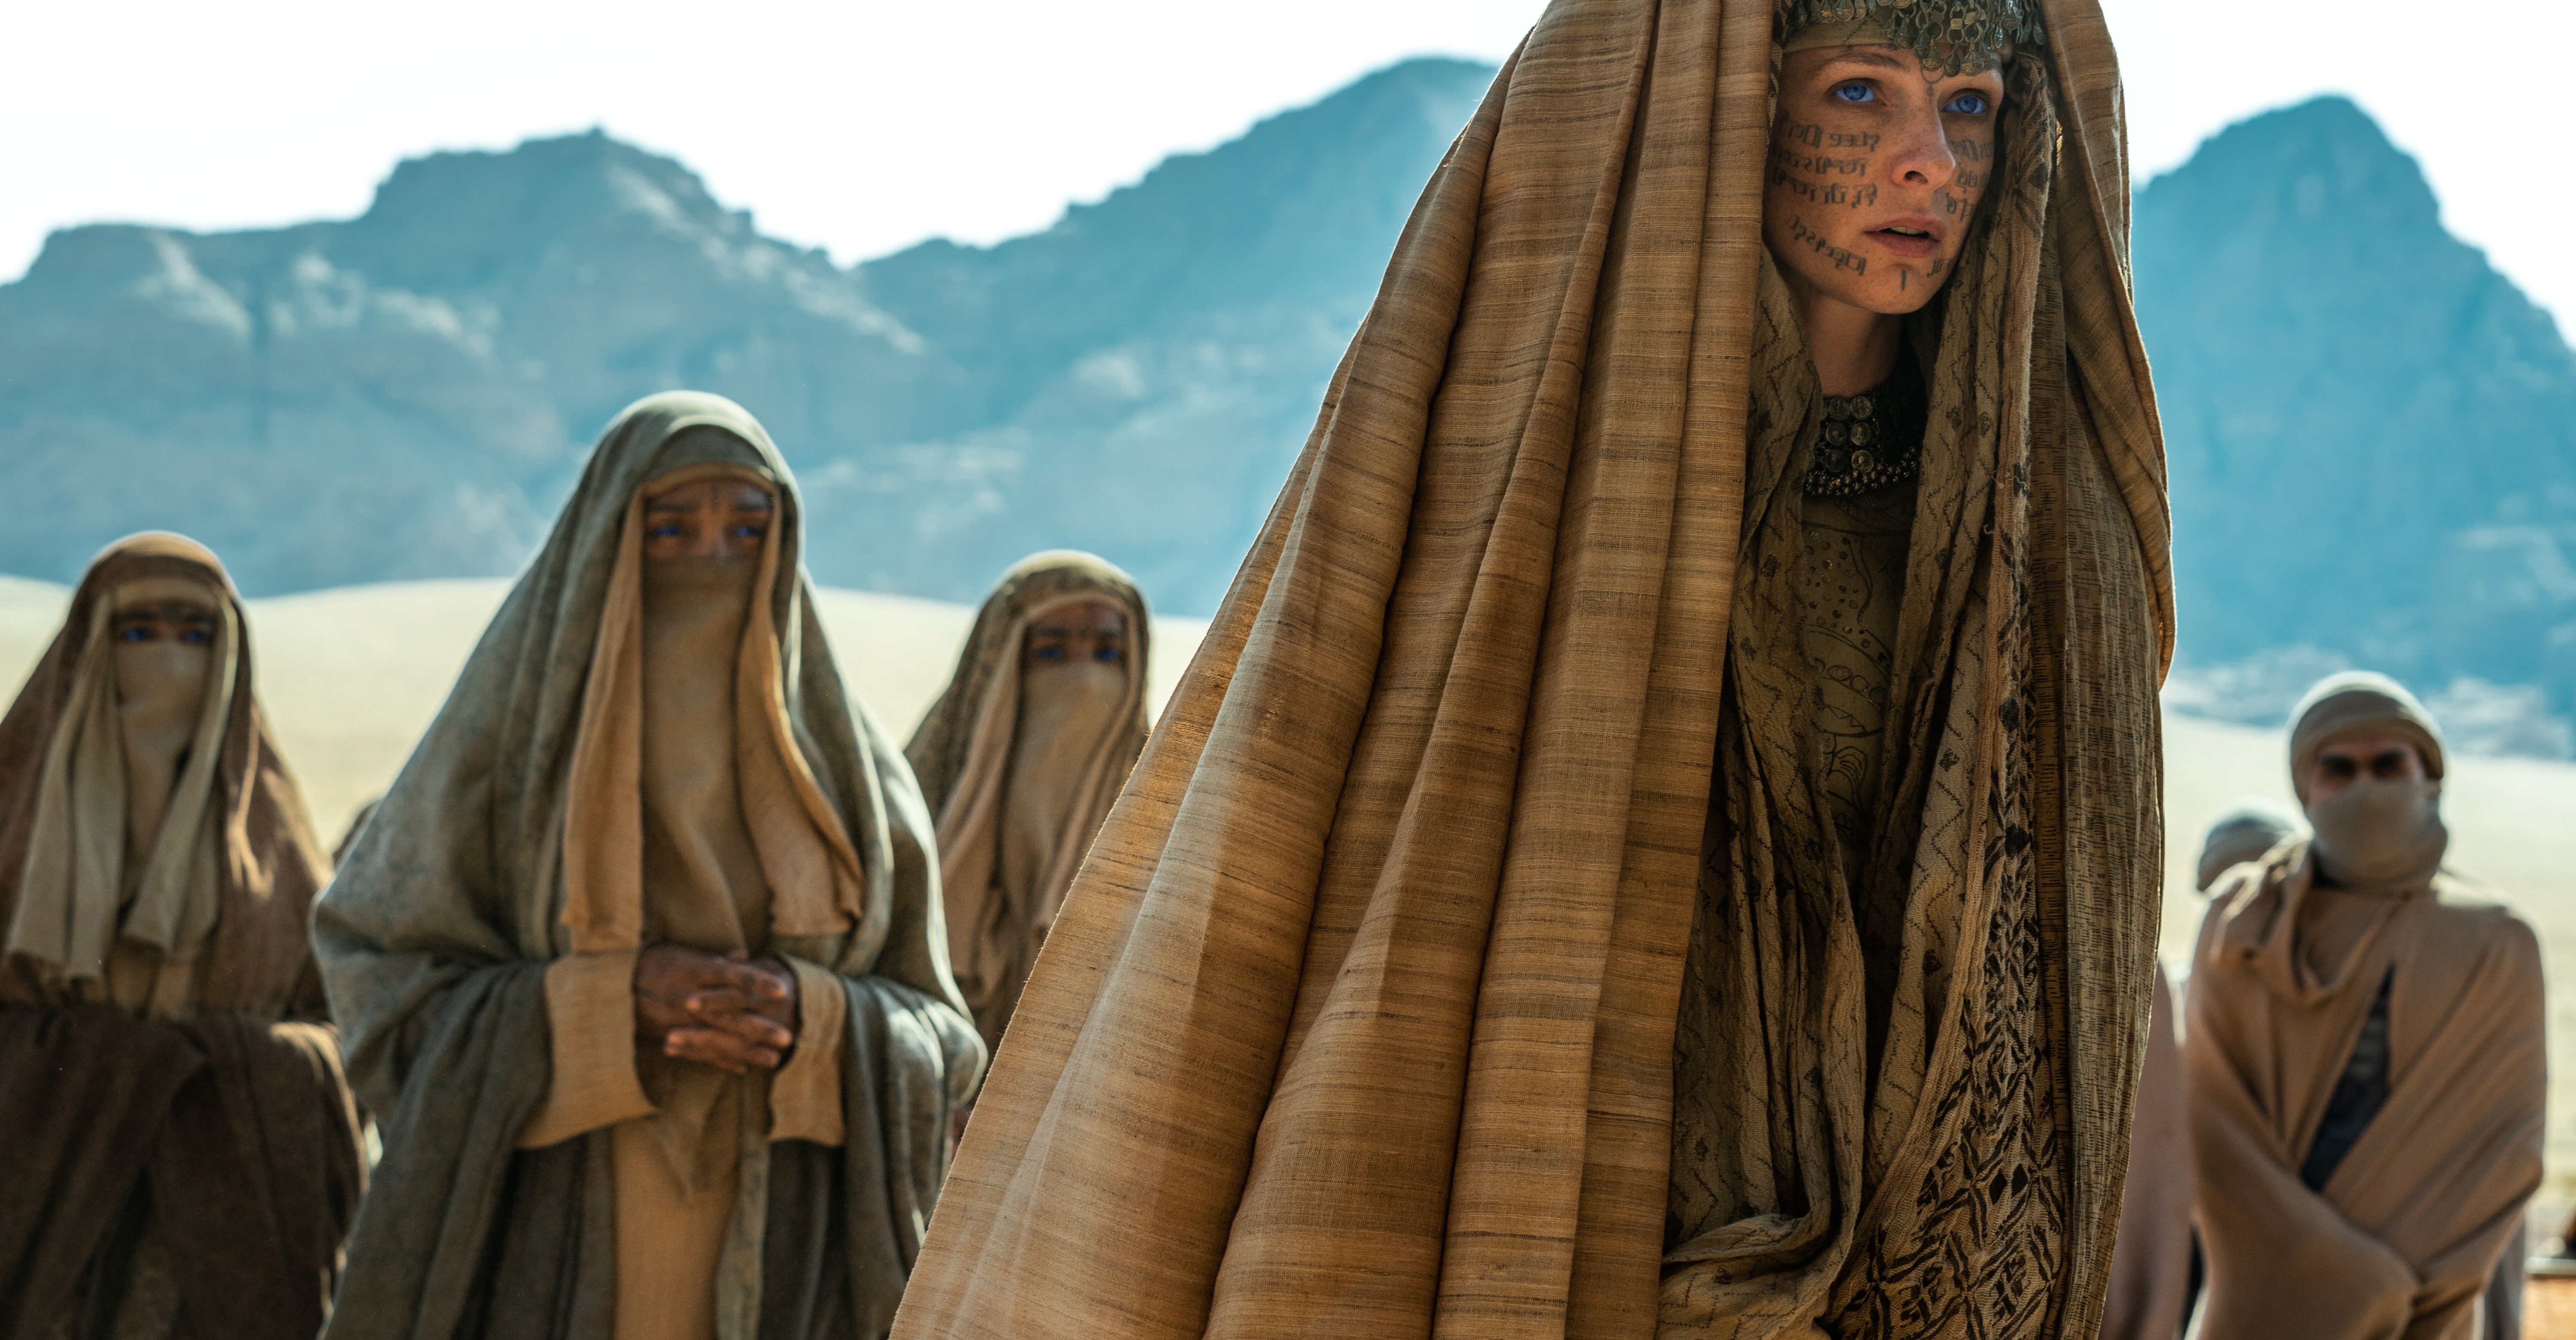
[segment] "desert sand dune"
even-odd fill
[[[388,785],[509,586],[503,579],[398,583],[336,589],[248,602],[262,697],[325,840],[335,840],[358,808]],[[2455,866],[2506,893],[2540,929],[2552,982],[2576,982],[2576,764],[2462,757],[2451,768],[2447,806]],[[2283,732],[2169,716],[2166,721],[2168,858],[2162,948],[2169,965],[2186,962],[2203,905],[2189,884],[2204,826],[2234,798],[2251,793],[2290,799]],[[823,589],[817,602],[836,657],[858,697],[899,738],[907,734],[946,679],[973,615],[966,606],[890,595]],[[0,577],[0,681],[13,693],[59,623],[69,592],[61,586]],[[2576,1203],[2576,1002],[2554,997],[2551,1020],[2553,1089],[2549,1205]],[[1157,618],[1149,677],[1152,700],[1159,705],[1177,680],[1206,627],[1203,620]]]

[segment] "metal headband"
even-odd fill
[[[1911,48],[1926,67],[1951,75],[1988,68],[2008,58],[2016,48],[2036,48],[2045,44],[2036,0],[1778,0],[1783,36],[1813,25],[1860,22],[1884,29],[1890,45]]]

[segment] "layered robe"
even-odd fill
[[[277,750],[255,696],[249,629],[225,570],[210,551],[178,535],[142,534],[110,546],[83,575],[65,621],[0,726],[0,1077],[0,1335],[31,1337],[309,1337],[321,1328],[338,1273],[338,1252],[364,1184],[358,1125],[305,930],[327,864],[296,783]],[[207,640],[119,642],[110,636],[117,612],[177,601],[212,614]]]
[[[2172,634],[2161,446],[2126,285],[2127,176],[2110,44],[2088,0],[2045,3],[2047,45],[2012,62],[1993,183],[1953,278],[1920,323],[1931,417],[1906,545],[1871,832],[1839,860],[1800,584],[1808,512],[1795,486],[1813,445],[1820,394],[1759,230],[1775,51],[1774,7],[1717,0],[1560,0],[1543,14],[1427,187],[1282,494],[1056,921],[970,1127],[896,1332],[911,1337],[1478,1336],[2095,1335],[2119,1204],[2159,918],[2160,745],[2155,693]]]
[[[316,913],[315,932],[333,1002],[347,1023],[352,1080],[385,1119],[385,1159],[354,1232],[335,1336],[792,1337],[884,1334],[939,1188],[949,1116],[978,1078],[984,1054],[949,974],[929,822],[904,762],[840,683],[799,563],[802,521],[793,479],[752,416],[720,397],[672,392],[639,402],[610,425],[548,542],[503,605],[427,734],[365,827]],[[633,982],[638,953],[661,942],[782,957],[799,982],[799,1036],[785,1066],[738,1077],[637,1046]],[[748,479],[772,493],[774,514],[759,559],[714,566],[641,558],[645,493],[691,481]]]
[[[2196,950],[2184,1033],[2198,1179],[2197,1216],[2207,1254],[2208,1282],[2198,1335],[2210,1340],[2287,1336],[2332,1340],[2464,1340],[2473,1335],[2478,1302],[2541,1180],[2545,1089],[2543,977],[2533,930],[2497,899],[2445,872],[2392,891],[2353,892],[2320,883],[2309,843],[2300,840],[2227,874],[2216,887]],[[2365,1037],[2382,1050],[2385,1097],[2318,1187],[2303,1180],[2338,1088]]]
[[[2196,1189],[2189,1135],[2189,1103],[2178,1037],[2179,1004],[2160,963],[2157,968],[2132,1125],[2129,1165],[2101,1332],[2103,1340],[2179,1340],[2193,1298],[2194,1244],[2192,1205]]]
[[[1091,554],[1052,550],[1015,563],[982,604],[950,681],[917,728],[905,750],[937,825],[953,970],[987,1045],[996,1047],[1079,865],[1144,745],[1148,728],[1149,623],[1145,601],[1126,573]],[[1027,635],[1043,616],[1082,601],[1104,601],[1124,614],[1128,650],[1121,663],[1050,666],[1032,676],[1023,664]]]

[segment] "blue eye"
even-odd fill
[[[1123,659],[1123,654],[1120,648],[1113,646],[1101,646],[1095,650],[1094,657],[1097,661],[1108,663],[1116,663]]]
[[[185,631],[182,635],[181,641],[192,644],[203,644],[210,641],[210,635],[206,630],[193,628]]]
[[[1059,646],[1043,646],[1035,649],[1034,654],[1037,659],[1044,661],[1059,661],[1065,658],[1065,650]]]
[[[1944,112],[1968,115],[1982,115],[1990,108],[1986,94],[1976,91],[1967,91],[1955,96],[1944,108]]]
[[[1876,101],[1875,91],[1869,84],[1856,82],[1837,87],[1832,92],[1833,97],[1849,103],[1867,103]]]
[[[118,633],[120,639],[127,642],[140,642],[150,640],[150,633],[147,628],[139,625],[126,627]]]
[[[736,538],[749,539],[755,539],[762,538],[765,534],[764,528],[755,524],[746,524],[735,527],[733,533]]]

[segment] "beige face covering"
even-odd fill
[[[129,882],[139,879],[177,782],[180,763],[188,756],[200,723],[213,644],[158,638],[142,642],[112,641],[113,671],[126,774]],[[136,587],[153,583],[136,583],[117,592],[120,609],[161,600],[136,600]]]
[[[748,558],[716,560],[682,558],[647,560],[643,565],[642,685],[643,689],[642,772],[646,938],[723,952],[767,941],[769,891],[743,813],[737,763],[736,678],[738,655],[759,560]]]
[[[123,584],[96,609],[66,717],[47,753],[26,877],[9,933],[9,950],[46,966],[51,976],[82,998],[108,1000],[156,1019],[189,1014],[197,959],[214,927],[221,896],[215,809],[215,776],[232,698],[237,630],[231,603],[202,583],[183,577],[154,577]],[[213,614],[214,637],[203,644],[161,639],[128,644],[111,636],[116,613],[176,602],[195,605]]]
[[[1126,664],[1086,661],[1068,665],[1050,665],[1022,672],[1019,714],[1004,791],[1000,859],[1000,878],[1014,905],[1032,910],[1039,928],[1051,925],[1054,908],[1040,899],[1041,884],[1056,862],[1092,764],[1105,738],[1128,706],[1131,691],[1129,670]]]
[[[669,942],[716,953],[765,948],[770,937],[770,889],[744,815],[738,731],[738,684],[745,627],[763,561],[754,557],[642,559],[640,653],[641,711],[642,907],[645,943]],[[679,1186],[691,1194],[722,1185],[735,1156],[738,1105],[725,1101],[736,1085],[724,1071],[639,1051],[639,1078],[660,1111],[647,1123]],[[655,478],[642,490],[647,498],[696,478],[713,478],[724,488],[754,477],[701,466]]]

